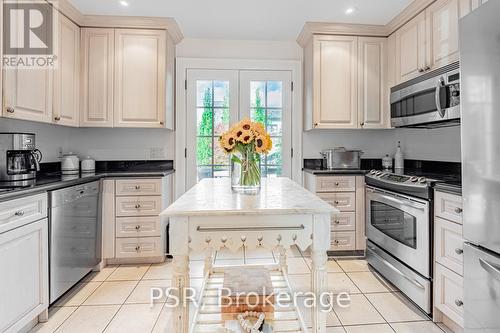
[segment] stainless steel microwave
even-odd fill
[[[428,128],[452,126],[460,124],[460,80],[459,63],[457,62],[426,74],[392,88],[390,100],[391,106],[391,125],[394,127],[421,127]]]

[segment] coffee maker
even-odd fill
[[[35,184],[36,172],[40,170],[39,162],[41,161],[42,155],[40,151],[36,149],[35,140],[35,135],[27,133],[0,133],[0,187],[3,188],[29,186]]]

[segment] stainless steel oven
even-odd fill
[[[442,127],[460,124],[460,81],[459,64],[455,63],[426,74],[392,88],[390,100],[391,106],[391,124],[395,127]]]
[[[430,205],[429,201],[419,199],[367,186],[366,191],[366,200],[367,236],[370,240],[378,245],[398,259],[425,277],[430,278],[430,225],[429,218]]]

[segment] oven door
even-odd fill
[[[367,238],[374,243],[425,277],[430,278],[430,223],[429,218],[430,202],[414,198],[367,186],[366,191],[366,216]]]

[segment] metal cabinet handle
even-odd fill
[[[135,207],[137,209],[141,208],[141,205],[140,204],[136,204]]]
[[[141,248],[138,244],[135,248],[136,251],[139,252]]]
[[[456,209],[454,210],[456,214],[461,214],[463,211],[463,209],[459,207],[456,207],[458,208],[454,208]]]
[[[10,113],[14,113],[15,111],[16,110],[12,107],[7,107],[6,110],[6,112]]]
[[[419,73],[423,73],[425,70],[423,68],[419,68],[418,71]]]
[[[362,127],[364,127],[365,123],[363,122],[361,122],[360,125]]]
[[[162,121],[158,122],[161,123],[159,124],[163,126],[165,123]]]
[[[142,187],[140,185],[136,185],[135,188],[137,190],[138,190]]]
[[[61,117],[59,116],[55,116],[54,119],[56,121],[60,121],[61,119]]]
[[[340,202],[337,200],[333,202],[336,204],[337,206]]]
[[[340,220],[335,220],[335,222],[334,220],[335,224],[340,224]]]
[[[21,211],[17,211],[15,212],[15,216],[16,216],[20,217],[24,215],[26,213],[24,211],[20,210]]]
[[[459,307],[460,307],[464,304],[463,303],[461,300],[457,299],[456,301],[455,299],[455,305]]]
[[[335,186],[339,187],[337,186],[340,186],[340,184],[341,183],[337,182],[336,181]]]
[[[319,124],[318,123],[314,123],[314,127],[317,127]]]
[[[335,245],[338,245],[339,244],[339,240],[335,239],[334,242]]]
[[[431,68],[431,66],[427,65],[426,67],[425,65],[424,71],[429,71]]]
[[[455,253],[459,255],[462,255],[463,253],[463,249],[457,248],[456,250],[455,248]]]
[[[141,228],[140,224],[139,226],[138,224],[135,228],[136,230],[140,230]]]

